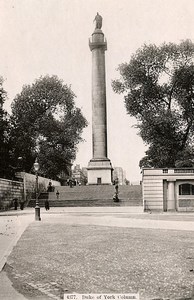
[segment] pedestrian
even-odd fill
[[[49,183],[47,190],[48,192],[52,192],[53,191],[52,182],[50,180]]]
[[[115,202],[119,202],[118,193],[115,192],[114,196],[113,197],[113,201]]]
[[[59,193],[58,189],[56,193],[57,199],[59,199]]]
[[[118,195],[119,182],[118,178],[116,178],[115,181],[115,191]]]
[[[20,202],[20,209],[23,210],[24,208],[24,201],[22,199]]]
[[[18,200],[19,199],[15,198],[13,200],[14,205],[14,209],[17,210],[18,204]]]
[[[48,210],[50,209],[49,204],[49,202],[47,198],[45,201],[45,209]]]

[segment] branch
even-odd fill
[[[180,148],[181,152],[184,148],[187,141],[191,126],[192,126],[192,121],[190,121],[185,132],[184,137],[182,141],[181,150]]]
[[[173,84],[170,92],[169,97],[168,110],[170,110],[172,101],[172,97],[174,90],[175,85],[176,83],[176,79]]]

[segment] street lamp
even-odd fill
[[[40,215],[40,209],[38,197],[38,178],[39,162],[38,164],[37,157],[34,164],[34,168],[36,176],[36,199],[35,214],[35,219],[36,221],[40,221],[41,220]]]

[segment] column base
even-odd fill
[[[112,183],[112,172],[113,170],[111,162],[108,158],[96,159],[95,160],[94,158],[89,161],[87,171],[88,169],[88,185],[111,185]]]

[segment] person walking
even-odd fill
[[[23,210],[24,208],[24,202],[23,198],[20,202],[20,209]]]
[[[14,209],[17,210],[18,204],[18,199],[16,198],[13,199]]]
[[[49,202],[47,198],[45,201],[45,209],[48,210],[50,209]]]
[[[115,180],[115,191],[118,195],[119,184],[119,181],[117,177]]]

